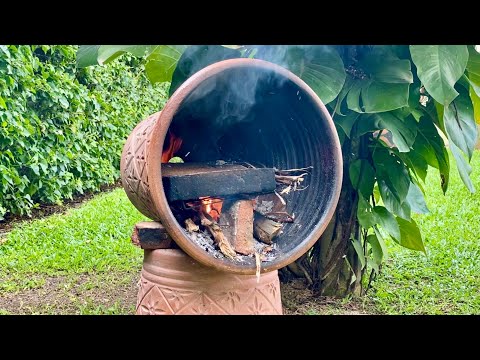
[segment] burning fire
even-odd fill
[[[161,160],[162,163],[167,163],[175,154],[180,148],[182,144],[183,140],[179,137],[175,136],[171,130],[168,131],[169,137],[168,146],[164,151],[163,149]]]
[[[200,197],[201,206],[200,211],[201,211],[210,215],[213,219],[214,220],[218,222],[220,216],[223,203],[223,202],[220,198],[208,197]]]
[[[219,198],[205,196],[203,197],[199,197],[199,203],[196,202],[187,204],[190,206],[195,207],[199,206],[199,211],[209,215],[213,220],[218,222],[221,212],[223,201]],[[182,144],[183,140],[175,135],[170,129],[168,132],[169,138],[168,143],[168,147],[162,151],[161,163],[167,163],[175,154],[180,148]]]

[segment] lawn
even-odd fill
[[[121,188],[99,195],[77,208],[71,208],[65,213],[16,225],[14,229],[0,240],[0,314],[19,313],[50,314],[133,314],[138,280],[142,259],[142,251],[131,245],[129,238],[134,224],[145,219],[131,204]],[[295,301],[288,304],[290,313],[316,314],[330,313],[431,314],[480,314],[480,215],[478,211],[480,203],[480,193],[469,194],[452,165],[450,185],[445,197],[441,192],[438,174],[432,168],[426,182],[427,195],[426,200],[431,214],[415,217],[423,233],[428,256],[402,248],[389,241],[390,256],[381,273],[366,296],[362,299],[322,300],[322,306],[310,307],[307,301],[294,312]],[[471,175],[474,185],[480,191],[480,152],[476,150],[472,163],[474,170]],[[300,293],[305,294],[305,290],[298,290],[298,295],[292,295],[291,299],[300,298]]]
[[[110,192],[98,195],[78,208],[71,208],[64,214],[58,214],[18,225],[0,241],[0,313],[112,313],[133,312],[131,301],[125,301],[122,292],[126,292],[138,279],[143,254],[141,250],[131,245],[129,238],[134,224],[145,219],[132,205],[121,188]]]
[[[390,242],[390,257],[383,269],[383,273],[375,283],[369,297],[377,312],[387,314],[480,314],[480,159],[480,151],[474,151],[471,178],[477,192],[471,195],[463,184],[451,158],[451,174],[449,187],[445,196],[440,189],[438,172],[434,169],[430,169],[426,182],[426,202],[431,212],[426,215],[418,215],[414,216],[422,231],[427,252],[426,256],[422,253],[410,251]]]

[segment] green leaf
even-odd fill
[[[468,46],[468,51],[469,55],[467,64],[466,68],[468,72],[468,79],[474,84],[478,86],[476,87],[480,87],[480,53],[479,53],[475,50],[473,46]],[[480,96],[480,94],[477,90],[477,95]]]
[[[67,97],[65,97],[61,95],[60,97],[59,95],[59,101],[61,105],[64,109],[68,109],[69,107],[69,103],[67,99],[65,98]]]
[[[295,74],[307,83],[319,97],[324,104],[328,104],[335,99],[342,89],[346,76],[342,59],[334,48],[329,46],[303,46],[299,45],[285,46],[276,46],[266,46],[260,47],[255,57],[275,63],[285,67]]]
[[[440,136],[431,118],[427,114],[426,116],[421,117],[418,126],[417,136],[413,145],[414,152],[420,154],[430,166],[437,168],[439,170],[442,181],[441,185],[444,193],[445,193],[448,187],[450,167],[448,154],[443,140]]]
[[[377,223],[377,220],[373,211],[372,207],[369,202],[365,200],[361,194],[359,194],[359,197],[357,211],[357,217],[360,224],[363,228],[367,229],[373,226]]]
[[[93,65],[98,65],[98,50],[100,46],[101,45],[81,45],[78,50],[76,56],[76,67],[81,68]]]
[[[171,96],[184,81],[198,71],[216,62],[229,59],[242,57],[240,51],[217,45],[194,45],[189,47],[183,52],[173,73],[171,84],[169,91],[169,96]]]
[[[38,164],[34,164],[30,165],[30,167],[34,173],[34,174],[38,176],[40,175],[39,171],[39,167]]]
[[[409,152],[405,153],[399,153],[398,155],[407,165],[414,173],[418,177],[425,182],[426,176],[427,176],[428,164],[421,154],[416,151],[413,147]]]
[[[397,221],[400,229],[401,236],[398,242],[402,246],[414,250],[423,251],[426,255],[426,250],[425,250],[421,234],[419,229],[416,223],[413,219],[411,221],[407,221],[401,218],[397,217]]]
[[[465,70],[469,56],[467,46],[465,45],[411,45],[410,48],[412,59],[417,68],[417,74],[428,92],[432,97],[442,105],[447,106],[459,95],[454,86],[463,74]]]
[[[384,112],[400,108],[408,105],[409,84],[388,83],[384,83],[372,81],[372,82],[362,89],[362,97],[364,112],[369,113]]]
[[[385,148],[377,148],[373,156],[374,163],[379,184],[384,183],[389,189],[398,201],[403,202],[407,196],[410,180],[408,173],[401,159]],[[380,192],[382,193],[382,188],[380,185]],[[382,194],[382,198],[384,199]]]
[[[378,270],[378,266],[382,263],[383,257],[383,251],[381,246],[375,234],[372,234],[368,235],[366,240],[370,245],[372,250],[372,254],[373,260]]]
[[[469,176],[472,170],[471,166],[469,164],[459,151],[458,147],[454,143],[450,143],[449,146],[452,153],[455,159],[458,171],[462,180],[467,187],[470,192],[473,193],[476,191],[471,180]]]
[[[410,185],[406,200],[408,203],[412,211],[413,211],[420,214],[426,214],[430,212],[426,204],[425,200],[424,195],[419,187],[415,183],[411,182]]]
[[[370,80],[358,80],[354,79],[349,76],[347,76],[347,81],[352,82],[353,84],[351,88],[346,97],[347,98],[346,102],[348,108],[356,112],[360,113],[364,112],[360,104],[360,99],[362,88],[362,86],[370,82],[368,81]]]
[[[480,124],[480,97],[471,87],[469,93],[472,102],[474,113],[475,122],[478,124]]]
[[[344,115],[334,116],[334,122],[340,126],[343,130],[345,132],[346,136],[350,138],[352,128],[355,122],[360,115],[360,114],[356,112],[351,111]]]
[[[477,140],[477,127],[474,119],[472,102],[465,90],[459,89],[461,93],[450,105],[444,108],[444,117],[443,117],[446,133],[450,143],[452,142],[467,155],[469,159],[471,159]]]
[[[366,263],[365,255],[364,254],[362,245],[360,240],[352,238],[350,239],[355,250],[357,254],[361,264],[361,269],[363,269],[365,267]]]
[[[101,45],[98,49],[98,57],[97,59],[99,64],[106,64],[112,61],[120,56],[125,53],[130,53],[138,57],[143,57],[148,49],[152,46],[150,45]]]
[[[384,204],[387,209],[391,212],[409,221],[411,217],[411,210],[409,204],[405,200],[401,201],[397,199],[386,182],[381,179],[378,182],[379,190]]]
[[[7,108],[5,100],[0,96],[0,107],[1,107],[7,110]]]
[[[388,129],[392,134],[393,138],[393,142],[397,147],[400,152],[408,152],[413,144],[417,133],[417,125],[413,116],[408,116],[403,119],[399,117],[397,113],[393,112],[386,112],[372,115],[378,129]]]
[[[158,45],[148,56],[147,55],[145,69],[147,76],[152,83],[161,82],[167,82],[172,81],[172,75],[182,54],[188,46],[184,45]]]
[[[383,256],[387,261],[388,257],[388,250],[382,235],[376,226],[375,228],[374,226],[374,231],[377,239],[380,245],[382,252]]]
[[[357,112],[373,113],[391,111],[408,105],[409,89],[409,84],[413,83],[413,76],[409,60],[402,60],[398,58],[390,48],[373,47],[370,51],[366,53],[356,66],[359,72],[364,72],[363,76],[353,78],[352,74],[347,76],[347,82],[353,81],[353,85],[347,96],[347,107]]]
[[[354,189],[359,190],[363,197],[368,199],[372,195],[373,188],[375,181],[375,171],[368,161],[364,159],[357,159],[350,164],[349,174],[352,185]]]
[[[400,237],[400,232],[398,224],[393,214],[388,211],[385,207],[381,206],[375,206],[372,211],[375,213],[378,223],[384,231],[385,230],[392,238],[399,239]]]

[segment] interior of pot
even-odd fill
[[[273,241],[277,244],[278,254],[277,259],[263,266],[273,269],[287,258],[294,260],[300,256],[316,241],[328,222],[337,203],[341,180],[341,159],[338,139],[331,119],[316,95],[298,77],[290,78],[272,68],[253,66],[227,68],[204,80],[183,99],[171,122],[170,129],[176,136],[182,138],[182,145],[177,154],[187,162],[224,161],[246,162],[257,167],[274,167],[278,169],[291,169],[313,167],[303,183],[307,189],[292,192],[284,197],[287,203],[287,211],[295,216],[295,221],[284,225],[283,232]],[[255,258],[250,262],[235,265],[255,268]],[[164,147],[169,145],[166,137]],[[227,258],[220,261],[231,262]]]

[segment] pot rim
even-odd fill
[[[327,206],[327,210],[323,221],[319,222],[305,239],[278,260],[262,263],[261,272],[267,272],[279,269],[295,261],[312,247],[324,231],[333,216],[339,199],[343,175],[343,163],[340,142],[333,121],[324,104],[313,90],[300,78],[288,70],[280,66],[264,60],[245,58],[235,58],[214,63],[200,70],[189,78],[175,91],[167,102],[153,128],[148,151],[147,171],[152,201],[159,214],[160,221],[177,244],[189,255],[202,264],[216,268],[223,271],[241,274],[255,274],[256,270],[255,265],[247,267],[228,259],[219,259],[208,253],[188,238],[183,229],[172,213],[165,194],[162,180],[161,165],[161,157],[166,135],[175,114],[189,94],[207,79],[217,75],[222,72],[235,68],[255,67],[272,71],[291,81],[311,97],[327,125],[328,129],[331,133],[333,141],[332,151],[336,154],[333,168],[335,176],[333,193]]]

